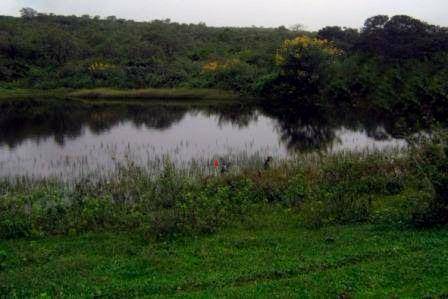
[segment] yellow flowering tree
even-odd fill
[[[235,58],[226,60],[219,61],[215,61],[217,60],[210,61],[204,64],[202,68],[203,72],[213,73],[225,70],[228,70],[232,68],[237,67],[243,63],[239,60]]]
[[[114,85],[119,86],[127,77],[125,71],[121,68],[113,64],[105,62],[97,61],[91,63],[87,66],[88,72],[93,80],[95,80],[96,84],[101,84],[101,85],[105,84],[101,82],[105,81],[114,82]]]
[[[330,74],[329,67],[335,60],[336,57],[342,54],[342,51],[337,48],[330,42],[326,40],[305,36],[300,36],[294,39],[284,41],[283,45],[278,50],[276,56],[276,63],[280,69],[279,79],[283,87],[281,88],[287,88],[289,94],[298,93],[314,93],[318,92]]]
[[[114,68],[114,66],[108,63],[100,62],[93,62],[95,63],[91,63],[88,67],[89,71],[93,73],[96,72],[106,71],[110,69]]]

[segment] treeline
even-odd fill
[[[130,88],[187,86],[188,87],[212,87],[242,91],[264,74],[270,72],[274,65],[273,60],[276,49],[284,39],[293,37],[295,33],[283,27],[275,29],[253,28],[218,28],[208,27],[204,24],[180,24],[161,19],[149,22],[137,22],[109,17],[105,19],[94,17],[59,16],[43,14],[28,9],[22,11],[22,18],[0,17],[0,82],[4,85],[49,89],[58,87],[79,88],[104,87]],[[212,70],[214,65],[233,65],[229,73],[216,76],[206,70]],[[219,83],[223,77],[231,78],[233,82]]]
[[[265,86],[265,93],[271,96],[303,104],[336,105],[348,105],[356,107],[369,107],[405,116],[415,116],[415,121],[428,121],[446,119],[448,112],[448,29],[428,24],[408,16],[376,16],[366,20],[364,26],[360,31],[348,28],[328,27],[321,29],[317,34],[317,38],[300,37],[285,42],[277,55],[278,72],[272,76],[272,80]]]
[[[448,29],[426,23],[408,16],[377,16],[367,19],[362,29],[326,27],[314,33],[280,28],[220,28],[208,27],[204,24],[180,24],[165,20],[138,22],[110,17],[106,19],[87,16],[62,16],[38,13],[31,9],[23,9],[21,18],[0,16],[0,88],[32,88],[49,89],[62,87],[71,88],[113,87],[118,88],[169,87],[216,88],[302,104],[370,106],[403,114],[416,113],[429,118],[446,116],[448,93]]]
[[[448,28],[431,25],[408,16],[402,15],[395,16],[391,18],[385,15],[378,15],[366,20],[363,28],[359,31],[355,29],[332,26],[321,29],[318,33],[318,38],[327,39],[333,41],[337,47],[349,52],[361,52],[389,60],[420,59],[429,58],[436,53],[448,51]]]

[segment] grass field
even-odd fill
[[[0,249],[4,258],[0,275],[0,297],[90,297],[99,296],[120,298],[129,297],[275,297],[375,297],[442,297],[448,295],[448,231],[444,229],[421,230],[389,228],[369,225],[343,226],[331,226],[317,230],[305,229],[298,225],[297,218],[287,209],[279,207],[267,213],[252,215],[257,221],[230,227],[215,234],[196,237],[177,238],[163,241],[150,241],[135,233],[91,233],[78,236],[51,237],[43,239],[0,241]]]

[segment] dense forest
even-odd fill
[[[126,88],[190,86],[195,87],[211,86],[221,88],[244,89],[262,76],[271,72],[274,64],[274,53],[284,39],[295,37],[295,33],[283,28],[274,29],[252,28],[216,28],[208,27],[204,24],[182,24],[174,23],[169,20],[158,20],[150,22],[137,22],[110,17],[105,20],[94,17],[61,16],[41,14],[25,9],[22,18],[0,17],[0,53],[1,60],[0,81],[5,84],[27,87],[47,88],[64,87],[76,88],[93,87],[111,87]],[[210,74],[206,76],[204,71],[217,63],[232,65],[231,74],[221,74],[215,78]],[[227,75],[233,82],[218,83]],[[234,73],[239,73],[238,79],[233,77]]]
[[[0,16],[0,88],[36,88],[40,89],[112,87],[117,88],[157,88],[168,87],[211,88],[231,90],[241,94],[267,97],[306,104],[347,104],[351,106],[370,106],[402,114],[417,113],[429,118],[442,118],[447,114],[448,92],[448,28],[431,25],[408,16],[377,16],[367,19],[361,29],[326,27],[315,33],[284,28],[220,28],[208,27],[204,24],[181,24],[165,20],[138,22],[110,17],[103,19],[86,15],[81,17],[43,14],[28,8],[22,10],[22,18]]]

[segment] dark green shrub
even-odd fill
[[[25,203],[23,198],[13,198],[3,197],[0,201],[0,237],[3,239],[26,237],[30,236],[32,231],[32,222],[29,214],[26,213],[25,208]]]
[[[173,207],[154,212],[151,218],[150,233],[160,238],[166,236],[190,234],[210,233],[215,231],[220,226],[231,218],[231,210],[227,201],[229,200],[229,188],[219,188],[218,193],[214,196],[208,196],[205,192],[201,191],[192,193],[187,193],[183,195],[181,200],[175,202]]]
[[[211,233],[223,226],[239,219],[248,213],[253,204],[257,201],[256,193],[253,192],[254,188],[253,183],[248,179],[241,177],[230,177],[223,179],[219,178],[211,180],[203,185],[189,184],[183,191],[172,203],[170,207],[155,211],[150,214],[150,226],[146,234],[151,236],[151,233],[159,238],[167,236],[177,235]]]
[[[448,133],[445,131],[440,131],[429,137],[423,137],[415,142],[411,153],[416,171],[416,174],[423,180],[430,184],[433,194],[433,200],[429,208],[425,210],[416,212],[414,216],[414,223],[418,226],[431,226],[439,224],[448,224]]]
[[[412,176],[408,173],[406,161],[402,159],[390,159],[383,155],[374,154],[370,155],[343,154],[336,155],[323,163],[320,170],[319,175],[306,194],[305,200],[300,207],[300,213],[305,225],[312,227],[317,227],[327,224],[343,224],[373,222],[401,223],[410,221],[408,215],[419,207],[411,208],[404,212],[407,216],[394,215],[384,202],[396,195],[395,199],[402,199],[407,204],[413,207],[413,199],[403,195],[408,185],[412,184]]]
[[[28,216],[24,214],[14,213],[6,213],[2,214],[2,218],[0,221],[0,237],[3,239],[8,239],[26,237],[30,236],[32,231],[32,226],[31,222]]]
[[[6,260],[8,256],[6,252],[7,251],[0,250],[0,269],[1,271],[4,267],[5,269],[6,264]]]
[[[276,169],[271,169],[251,178],[253,181],[253,187],[256,194],[254,198],[257,202],[280,203],[289,206],[298,206],[304,199],[308,190],[308,184],[306,181],[305,175],[299,170],[293,173],[285,173],[282,169],[278,168]]]
[[[409,225],[418,222],[421,216],[426,214],[430,211],[433,200],[433,194],[425,190],[405,190],[403,193],[389,196],[384,196],[376,198],[372,203],[372,209],[370,215],[370,222],[388,225]]]
[[[345,224],[366,222],[369,218],[371,206],[371,196],[367,195],[354,194],[350,193],[341,193],[315,189],[312,193],[300,207],[300,212],[301,218],[306,226],[313,228],[317,228],[329,224]]]
[[[231,59],[229,60],[225,60],[221,62],[212,62],[205,65],[203,71],[200,75],[200,81],[201,85],[193,87],[210,88],[215,88],[234,91],[243,94],[248,94],[252,95],[255,94],[258,87],[257,78],[265,74],[261,74],[259,69],[255,66],[247,63],[238,59]]]

